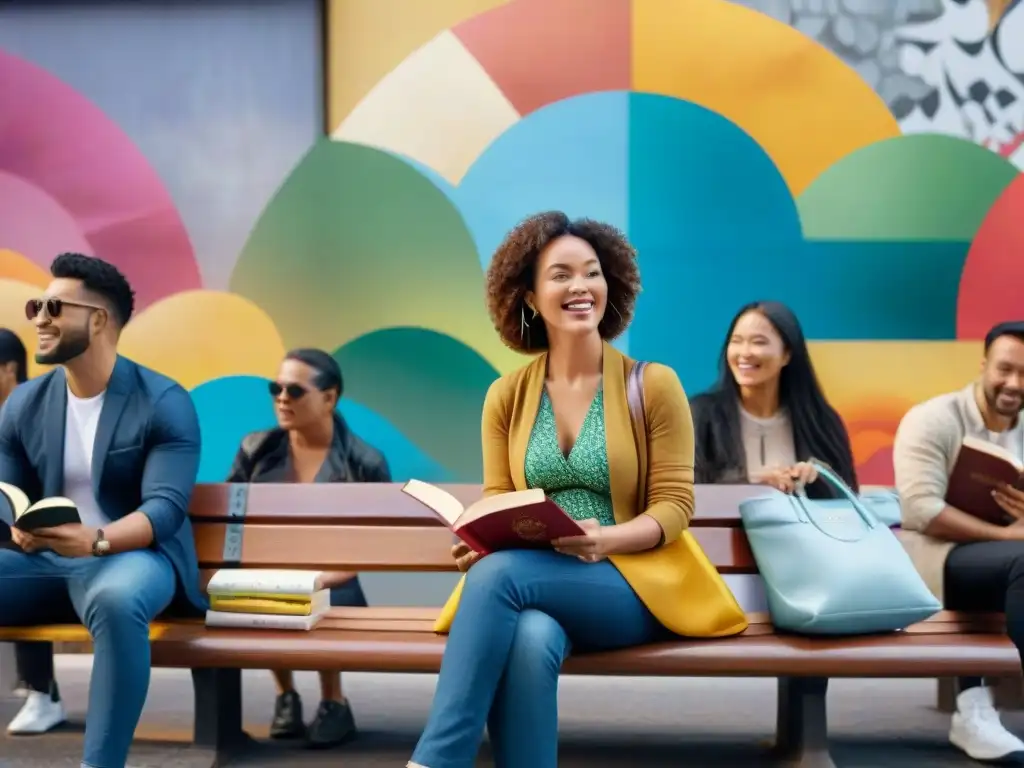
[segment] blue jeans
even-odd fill
[[[149,623],[170,604],[176,589],[176,577],[172,564],[164,555],[152,550],[141,550],[97,558],[65,558],[50,552],[30,554],[5,549],[0,551],[0,625],[14,626],[67,621],[77,617],[88,630],[93,640],[94,656],[86,722],[83,766],[90,768],[123,768],[148,691],[150,675]]]
[[[330,605],[333,607],[367,607],[368,604],[359,579],[358,574],[347,581],[330,589]]]
[[[429,719],[411,760],[428,768],[472,768],[487,724],[497,768],[556,768],[558,747],[557,688],[560,668],[571,647],[578,651],[612,649],[647,643],[666,633],[610,561],[589,564],[556,552],[519,550],[493,553],[477,562],[467,574],[460,605],[450,631]]]

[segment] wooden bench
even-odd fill
[[[774,677],[778,679],[776,749],[779,757],[804,768],[832,768],[827,737],[826,686],[829,677],[887,677],[930,678],[956,675],[1019,676],[1021,664],[1000,616],[943,613],[904,632],[882,636],[827,639],[778,634],[764,613],[750,616],[750,627],[742,636],[713,640],[677,640],[621,651],[573,656],[563,666],[566,675]],[[198,485],[190,509],[204,584],[216,569],[235,567],[295,567],[329,571],[452,571],[451,534],[427,511],[400,492],[400,485]],[[261,630],[206,629],[200,620],[158,621],[151,629],[153,666],[192,669],[195,692],[195,748],[209,751],[212,766],[221,764],[250,741],[243,730],[241,670],[280,667],[302,670],[337,669],[346,671],[435,673],[439,668],[446,639],[431,632],[437,608],[334,608],[316,629],[307,633]],[[723,574],[758,573],[736,511],[741,500],[763,491],[747,486],[702,486],[697,488],[697,510],[692,531]],[[0,640],[89,641],[79,625],[0,629]],[[446,486],[467,503],[479,497],[479,486]]]

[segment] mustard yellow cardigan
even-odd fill
[[[633,361],[605,343],[603,361],[603,388],[605,428],[612,503],[616,523],[623,523],[642,513],[656,519],[664,534],[663,544],[654,550],[608,557],[655,617],[671,631],[694,636],[721,636],[742,632],[747,626],[746,618],[727,587],[686,529],[694,512],[694,434],[689,405],[679,379],[671,367],[650,363],[643,374],[647,435],[637,448],[626,395],[626,380]],[[546,352],[524,367],[501,378],[491,385],[484,403],[482,421],[484,496],[526,489],[525,454],[543,393],[547,360]],[[463,581],[459,582],[437,621],[434,631],[446,633],[456,612]]]

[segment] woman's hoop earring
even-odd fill
[[[621,314],[619,311],[612,302],[608,301],[608,305],[615,313],[619,318],[621,320],[623,319]]]

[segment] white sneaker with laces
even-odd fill
[[[1024,761],[1024,743],[1005,728],[994,705],[991,690],[985,686],[977,686],[961,692],[957,698],[957,711],[953,714],[949,737],[951,743],[975,760],[985,762],[1009,762],[1018,764]]]
[[[30,691],[22,708],[6,727],[9,735],[19,735],[42,734],[65,722],[66,714],[62,703],[53,701],[50,694],[36,691]]]

